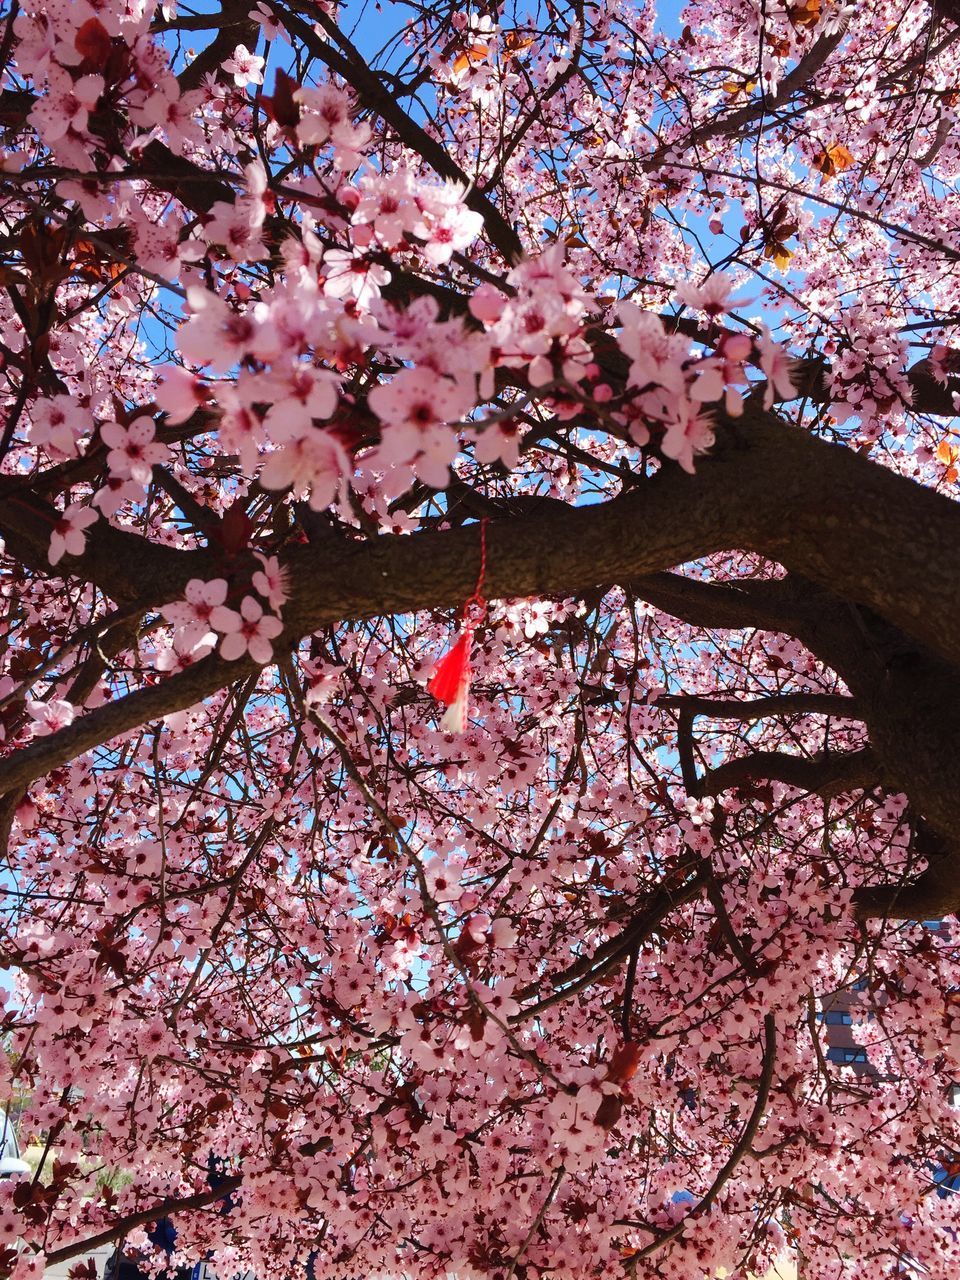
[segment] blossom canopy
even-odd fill
[[[649,2],[337,5],[327,0],[0,0],[0,1105],[42,1153],[36,1179],[0,1179],[0,1280],[35,1280],[60,1263],[84,1280],[95,1249],[117,1243],[155,1272],[207,1258],[218,1275],[479,1280],[740,1280],[793,1264],[816,1280],[958,1275],[960,940],[960,431],[960,7],[952,0]],[[172,1262],[151,1240],[168,1217],[178,1233]]]

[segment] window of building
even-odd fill
[[[852,1024],[852,1017],[850,1013],[839,1010],[829,1010],[821,1016],[827,1025],[841,1025],[848,1026]]]
[[[858,1048],[833,1046],[829,1049],[826,1056],[832,1062],[845,1064],[856,1063],[867,1063],[866,1050]]]

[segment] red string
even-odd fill
[[[480,565],[479,574],[473,594],[466,600],[463,609],[463,616],[466,621],[470,606],[475,605],[479,611],[478,622],[483,620],[486,613],[487,603],[481,594],[485,578],[487,563],[487,550],[486,533],[488,521],[487,516],[480,519]]]

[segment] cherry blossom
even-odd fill
[[[214,609],[211,616],[213,625],[222,636],[219,647],[220,655],[229,661],[237,660],[247,654],[256,662],[264,665],[272,661],[273,655],[272,641],[281,634],[283,627],[279,618],[265,613],[260,603],[252,596],[245,596],[241,602],[239,612],[221,605]]]
[[[335,162],[343,169],[354,169],[358,157],[370,140],[371,132],[368,124],[354,120],[348,95],[330,82],[314,88],[300,88],[295,96],[303,108],[303,114],[297,126],[297,135],[300,142],[307,146],[322,146],[328,143],[333,145]]]
[[[290,437],[292,433],[284,432],[288,442],[270,454],[260,471],[260,483],[268,490],[292,489],[297,495],[305,495],[312,510],[321,511],[336,499],[351,471],[349,459],[343,447],[331,432],[320,429],[308,428],[304,433]]]
[[[64,555],[78,556],[83,554],[86,543],[86,530],[98,520],[98,513],[89,507],[79,503],[71,503],[65,509],[54,525],[49,544],[48,558],[51,565],[59,564]]]
[[[215,579],[208,581],[193,579],[187,582],[183,600],[164,605],[161,611],[165,619],[174,626],[174,643],[185,652],[191,652],[201,645],[213,641],[216,624],[212,621],[215,611],[224,605],[227,597],[228,585],[226,579]]]
[[[428,370],[405,369],[391,381],[376,388],[370,395],[370,406],[383,422],[383,439],[377,450],[378,461],[388,465],[410,464],[419,478],[437,488],[446,488],[449,466],[457,452],[457,437],[446,424],[462,416],[470,406],[467,397],[457,384]]]
[[[167,143],[175,153],[182,154],[188,145],[198,143],[202,135],[195,118],[205,98],[202,89],[182,92],[174,80],[170,79],[159,84],[143,103],[131,111],[132,117],[146,129],[161,131]]]
[[[484,224],[481,214],[467,208],[463,202],[464,190],[455,184],[449,184],[446,188],[421,194],[419,202],[421,213],[421,220],[413,230],[425,240],[424,252],[425,258],[434,265],[438,266],[450,261],[453,254],[466,248],[477,238]]]
[[[791,399],[796,393],[793,378],[791,362],[779,345],[774,342],[769,332],[765,331],[757,342],[761,369],[767,379],[767,385],[764,394],[764,407],[768,409],[772,407],[776,396]]]
[[[233,76],[234,82],[240,89],[252,84],[263,84],[264,59],[255,55],[240,43],[235,49],[232,55],[222,63],[223,69]]]
[[[210,365],[213,373],[225,373],[245,354],[254,339],[256,331],[253,320],[241,309],[235,309],[224,299],[197,285],[191,285],[187,291],[187,301],[190,308],[190,318],[178,331],[177,342],[180,352],[187,360],[200,365]]]
[[[368,227],[384,247],[390,249],[398,246],[406,233],[412,233],[420,223],[421,215],[416,200],[416,186],[407,170],[379,177],[365,176],[361,181],[360,196],[351,218],[354,242],[358,244],[357,228]]]
[[[156,426],[150,418],[137,418],[127,428],[116,422],[104,423],[100,429],[101,440],[110,448],[106,458],[111,471],[120,478],[134,480],[143,486],[149,482],[153,466],[165,460],[168,453],[167,448],[155,440]]]
[[[187,421],[198,408],[210,401],[210,393],[204,383],[190,372],[172,364],[164,369],[163,376],[156,389],[155,399],[158,406],[166,413],[168,423],[177,424]]]
[[[360,307],[367,308],[381,296],[381,287],[390,282],[391,274],[386,268],[351,251],[331,248],[324,255],[324,268],[326,275],[324,287],[326,294],[331,297],[353,300]]]
[[[251,12],[250,16],[259,26],[266,40],[271,41],[279,35],[289,44],[290,38],[281,22],[265,2],[260,0]]]
[[[32,415],[29,434],[31,442],[44,449],[54,458],[71,458],[77,455],[81,442],[90,431],[93,424],[92,415],[68,395],[59,394],[39,402]]]
[[[246,190],[244,195],[233,201],[219,201],[214,204],[204,225],[203,234],[208,241],[224,245],[230,257],[237,261],[259,261],[269,255],[262,234],[270,199],[267,195],[267,176],[262,164],[255,162],[245,167]]]
[[[76,708],[69,702],[63,699],[55,699],[47,701],[41,701],[28,699],[25,704],[26,709],[34,722],[33,731],[35,735],[41,736],[56,732],[72,724],[76,714]]]
[[[289,584],[286,570],[279,562],[278,557],[268,557],[258,553],[257,557],[263,567],[252,576],[252,585],[268,602],[273,610],[279,612],[289,596]]]
[[[677,299],[684,305],[696,310],[702,311],[714,319],[729,310],[729,297],[733,289],[733,281],[727,276],[718,274],[710,276],[702,285],[694,285],[681,282],[677,285],[675,291]]]
[[[38,100],[31,113],[31,121],[48,145],[56,144],[70,129],[80,134],[86,130],[90,112],[96,104],[104,89],[103,77],[95,74],[85,75],[75,79],[59,67],[53,67],[48,74],[48,92]]]
[[[675,460],[690,474],[694,474],[694,455],[706,451],[714,442],[713,424],[708,414],[695,404],[681,397],[671,407],[666,422],[666,430],[661,446],[663,452],[667,457]]]

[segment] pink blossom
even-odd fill
[[[200,643],[192,644],[184,632],[176,632],[169,644],[161,642],[157,644],[156,661],[157,670],[167,673],[184,671],[212,652],[216,638],[213,633],[208,633]]]
[[[486,940],[487,933],[492,923],[489,915],[482,913],[478,913],[473,915],[467,920],[465,928],[470,937],[476,942],[481,943]]]
[[[483,216],[468,208],[463,202],[464,192],[462,187],[454,183],[449,183],[441,188],[422,188],[419,194],[420,220],[414,230],[425,241],[424,256],[436,266],[449,261],[454,252],[466,249],[481,233],[483,226]]]
[[[330,249],[324,253],[324,268],[326,275],[324,290],[329,297],[355,300],[360,307],[367,308],[380,296],[381,286],[390,282],[391,274],[385,267],[352,252],[339,249]]]
[[[213,617],[215,611],[224,605],[227,596],[228,584],[224,578],[208,580],[192,579],[186,584],[184,600],[171,602],[161,607],[161,615],[174,626],[174,643],[185,652],[192,653],[197,647],[215,641]]]
[[[384,247],[393,248],[399,244],[405,234],[413,231],[420,221],[420,213],[415,199],[416,191],[410,174],[405,169],[395,173],[371,175],[362,180],[361,198],[352,216],[356,243],[356,228],[368,225]]]
[[[195,375],[178,365],[169,365],[162,370],[162,377],[155,392],[154,398],[159,408],[163,410],[169,423],[175,425],[186,422],[199,407],[209,403],[210,393],[206,385]]]
[[[82,440],[90,433],[93,427],[93,417],[89,410],[79,405],[73,397],[65,394],[59,394],[35,401],[30,412],[29,437],[31,443],[46,450],[52,457],[62,459],[76,457]]]
[[[34,736],[44,736],[58,731],[69,726],[75,720],[76,708],[69,702],[62,699],[53,699],[46,701],[27,699],[24,706],[34,722],[33,730]]]
[[[509,949],[517,944],[518,934],[508,919],[500,917],[493,921],[490,932],[492,944],[499,948]]]
[[[197,365],[210,365],[214,373],[225,373],[249,351],[256,340],[256,326],[249,314],[232,306],[222,298],[197,285],[187,287],[188,318],[177,333],[177,346],[186,360]]]
[[[274,440],[280,442],[298,435],[316,419],[329,419],[334,413],[338,404],[338,381],[332,373],[299,363],[288,371],[281,372],[259,379],[259,393],[263,399],[272,399],[273,403],[265,418],[265,424]]]
[[[142,1060],[147,1063],[152,1062],[163,1049],[168,1037],[168,1033],[163,1021],[159,1016],[155,1016],[150,1022],[140,1028],[137,1038],[138,1051]]]
[[[677,298],[683,305],[698,311],[702,311],[712,318],[716,318],[729,310],[729,296],[735,286],[730,277],[714,273],[698,286],[684,281],[677,284],[674,291]]]
[[[761,369],[767,379],[767,383],[764,394],[764,408],[769,410],[777,397],[787,400],[792,399],[796,393],[792,373],[793,363],[782,346],[775,341],[765,327],[762,334],[757,341]]]
[[[335,665],[313,671],[309,676],[309,681],[304,690],[304,701],[307,706],[323,705],[331,701],[338,690],[344,669],[342,666]]]
[[[259,25],[265,39],[270,42],[279,35],[286,43],[290,44],[290,37],[279,19],[263,0],[259,0],[256,6],[251,12],[249,16]]]
[[[54,527],[50,540],[48,558],[52,565],[58,564],[64,555],[79,556],[84,552],[86,537],[84,530],[96,522],[99,514],[87,506],[77,503],[68,505]]]
[[[263,69],[265,60],[249,51],[244,44],[240,44],[235,49],[232,55],[221,64],[224,71],[233,76],[234,83],[238,88],[243,88],[250,84],[263,84]]]
[[[306,495],[311,509],[319,512],[335,501],[352,469],[349,458],[341,444],[331,432],[317,428],[308,428],[305,432],[295,437],[268,456],[260,472],[260,481],[264,488],[270,490],[292,489],[297,495]]]
[[[214,610],[212,616],[213,624],[222,635],[219,650],[221,656],[229,661],[238,660],[248,653],[252,660],[261,665],[271,663],[273,656],[273,641],[283,631],[283,625],[279,618],[265,612],[255,597],[247,595],[241,602],[239,612],[221,606]]]
[[[167,79],[139,106],[131,109],[131,117],[146,128],[162,131],[170,148],[177,154],[182,154],[186,146],[197,142],[201,136],[196,117],[205,98],[203,90],[181,91],[174,77]]]
[[[345,92],[330,82],[313,88],[301,87],[295,96],[302,108],[302,115],[297,127],[297,135],[300,142],[307,146],[322,146],[330,143],[334,149],[334,162],[342,169],[353,169],[371,138],[370,126],[365,122],[353,122],[350,99]]]
[[[269,198],[267,194],[268,183],[266,171],[260,162],[256,161],[245,167],[246,192],[232,202],[218,201],[212,206],[202,232],[208,242],[224,245],[231,258],[238,262],[261,261],[269,255],[261,234],[268,208]]]
[[[142,501],[144,494],[144,485],[130,478],[125,479],[115,475],[110,475],[103,486],[96,491],[91,500],[92,504],[107,518],[114,516],[126,503]]]
[[[289,577],[286,568],[281,566],[278,558],[256,553],[256,557],[263,567],[252,575],[252,584],[255,590],[267,600],[273,610],[279,612],[289,596]]]
[[[486,323],[496,322],[502,314],[507,301],[504,294],[489,283],[482,283],[473,293],[468,304],[471,314],[476,318]]]
[[[683,396],[670,406],[666,422],[666,431],[661,443],[661,450],[665,456],[678,462],[682,468],[690,474],[694,473],[693,457],[705,451],[714,443],[713,422],[699,405],[692,403]]]
[[[631,360],[631,383],[639,388],[651,383],[677,395],[682,394],[685,385],[684,364],[689,355],[689,343],[681,335],[666,335],[660,318],[631,304],[621,304],[617,313],[624,326],[618,335],[619,346]]]
[[[389,383],[381,384],[370,393],[369,405],[383,423],[383,439],[376,452],[379,462],[390,465],[411,465],[421,480],[438,488],[446,487],[449,466],[458,452],[457,432],[446,424],[457,420],[469,409],[469,398],[460,386],[428,369],[402,369]]]
[[[85,75],[75,80],[65,71],[53,66],[48,75],[49,87],[46,94],[40,97],[30,113],[30,121],[48,144],[55,144],[70,130],[80,133],[86,130],[89,114],[104,91],[104,81],[102,76],[93,74]]]
[[[18,1212],[13,1208],[12,1204],[5,1205],[0,1208],[0,1248],[9,1248],[18,1242],[24,1229],[24,1224]],[[9,1088],[8,1082],[2,1082]]]
[[[486,464],[499,461],[509,469],[514,469],[519,465],[521,436],[519,423],[512,420],[506,420],[489,424],[481,431],[475,433],[474,455],[478,462]]]
[[[156,429],[153,420],[147,417],[136,418],[127,428],[116,422],[108,422],[102,425],[100,431],[101,438],[109,447],[107,462],[112,473],[121,478],[134,480],[143,485],[150,483],[153,466],[166,460],[168,453],[167,446],[154,440]]]
[[[706,403],[715,401],[720,399],[724,391],[724,382],[721,370],[711,363],[705,362],[695,367],[692,371],[694,375],[693,380],[688,384],[687,393],[690,399],[698,403]]]
[[[433,858],[424,867],[424,875],[431,897],[437,902],[445,902],[456,901],[460,895],[462,868],[451,864],[441,858]]]

